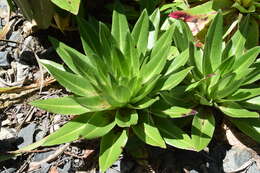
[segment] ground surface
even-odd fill
[[[47,40],[47,36],[51,35],[64,41],[71,45],[78,45],[79,41],[74,39],[77,33],[64,33],[52,28],[48,30],[32,33],[30,25],[24,18],[19,15],[13,15],[0,32],[0,118],[1,125],[0,134],[0,155],[8,154],[9,151],[13,151],[37,141],[56,130],[68,121],[72,117],[68,116],[53,114],[38,109],[27,104],[32,100],[63,96],[67,94],[66,90],[58,85],[52,77],[48,75],[44,69],[39,68],[37,61],[38,58],[49,59],[60,61]],[[229,136],[229,140],[225,140],[216,138],[212,141],[208,148],[199,153],[190,151],[179,150],[171,147],[167,150],[144,146],[145,153],[143,158],[135,159],[131,157],[131,153],[125,152],[123,155],[107,173],[140,173],[144,172],[169,173],[194,173],[199,172],[206,173],[237,172],[260,173],[259,155],[254,151],[259,149],[259,145],[254,144],[249,147],[237,142],[232,132],[227,130],[226,132],[230,132]],[[13,172],[20,173],[24,172],[53,173],[79,172],[94,173],[98,172],[98,164],[99,140],[85,141],[87,140],[80,140],[72,143],[51,147],[45,147],[35,150],[26,152],[22,155],[0,163],[0,173],[9,173]],[[0,4],[4,1],[0,0]]]

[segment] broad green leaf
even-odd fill
[[[195,110],[188,108],[180,107],[176,106],[172,106],[167,109],[161,109],[160,111],[160,107],[158,110],[154,109],[152,109],[152,112],[155,114],[160,116],[160,115],[164,117],[175,118],[181,118],[186,117],[191,115],[195,115],[197,112]]]
[[[43,146],[50,146],[73,141],[83,137],[89,139],[97,138],[102,136],[106,134],[116,125],[115,122],[111,116],[109,116],[109,113],[105,112],[98,112],[96,113],[90,114],[85,114],[81,115],[70,121],[55,132],[48,136],[47,138],[42,145]]]
[[[142,79],[138,77],[133,77],[132,79],[127,82],[129,82],[127,86],[128,86],[129,90],[131,91],[131,95],[132,97],[136,95],[139,91],[140,90],[142,85],[141,82],[142,84]]]
[[[100,56],[102,55],[101,43],[100,43],[99,39],[97,39],[99,35],[98,27],[96,28],[95,29],[95,25],[84,20],[83,18],[77,17],[77,21],[80,33],[81,40],[84,51],[86,55],[91,55],[96,54]]]
[[[132,37],[131,34],[128,33],[126,36],[126,43],[124,53],[126,60],[130,64],[129,67],[131,71],[132,69],[131,74],[134,75],[138,75],[139,71],[139,68],[135,68],[140,66],[140,54],[137,48],[136,48]]]
[[[185,51],[181,52],[178,56],[173,59],[169,66],[169,67],[166,72],[165,75],[167,75],[173,72],[179,68],[185,65],[189,58],[189,51],[187,48]]]
[[[220,68],[218,68],[221,75],[221,76],[225,76],[224,75],[229,73],[232,72],[232,68],[235,62],[236,58],[237,57],[233,56],[229,58],[227,58],[225,59],[219,67]]]
[[[232,117],[233,118],[259,118],[259,114],[256,112],[252,112],[245,109],[237,103],[233,102],[226,102],[217,107],[222,111],[222,112],[228,116]]]
[[[123,100],[118,100],[117,95],[120,93],[115,92],[116,90],[108,86],[104,85],[103,85],[99,82],[98,84],[101,86],[102,96],[110,106],[111,105],[110,107],[116,108],[117,107],[122,107],[126,105],[128,103],[122,102],[121,101]],[[117,86],[113,87],[116,88],[116,87]],[[120,92],[122,92],[121,90]]]
[[[194,78],[197,80],[201,80],[204,76],[202,75],[203,73],[203,66],[202,68],[203,60],[203,53],[201,49],[197,47],[195,47],[193,43],[190,43],[189,46],[189,63],[188,63],[189,65],[194,67],[194,69],[192,70]]]
[[[144,54],[146,53],[148,41],[149,27],[149,19],[148,15],[147,10],[143,10],[143,11],[135,25],[132,31],[132,36],[134,40],[135,45],[136,45],[140,52],[142,52]]]
[[[151,14],[150,19],[151,24],[151,28],[149,28],[148,45],[147,45],[149,50],[153,48],[157,40],[159,30],[160,20],[160,11],[161,10],[157,9]]]
[[[249,68],[249,66],[251,66],[255,61],[260,52],[260,46],[256,46],[258,47],[255,47],[249,50],[244,54],[237,58],[237,59],[234,64],[232,68],[234,71],[235,72],[239,72],[243,70],[244,69]]]
[[[204,75],[211,74],[221,63],[221,57],[222,45],[223,25],[223,16],[219,13],[218,13],[212,22],[212,24],[211,24],[207,34],[206,37],[204,52],[203,57],[203,71]]]
[[[204,3],[200,5],[198,5],[192,8],[189,8],[186,10],[185,11],[191,14],[196,15],[206,14],[213,13],[215,12],[213,8],[213,1],[209,1],[209,2]]]
[[[190,93],[189,92],[185,92],[186,86],[178,86],[169,91],[164,91],[160,92],[160,96],[163,98],[159,100],[159,104],[161,102],[163,102],[157,106],[161,109],[168,105],[172,106],[187,107],[194,107],[198,104],[194,99],[193,97],[190,97]],[[157,105],[157,101],[153,106],[153,107]],[[164,102],[166,102],[167,103],[162,103]],[[165,106],[163,106],[164,104]],[[166,108],[167,110],[167,107]]]
[[[158,129],[155,125],[151,116],[147,113],[144,113],[139,115],[139,123],[135,126],[132,127],[133,130],[136,135],[137,136],[144,142],[148,144],[153,146],[157,146],[162,148],[166,148],[166,145]]]
[[[55,78],[58,82],[66,88],[68,89],[75,94],[82,96],[91,95],[96,95],[96,92],[92,85],[89,82],[89,81],[82,77],[76,74],[70,73],[56,68],[55,63],[52,62],[47,60],[40,60],[41,64],[43,64],[48,70]]]
[[[187,134],[181,129],[169,120],[161,118],[155,118],[156,124],[156,125],[159,129],[166,143],[172,146],[182,149],[190,150],[194,150],[194,149],[191,138],[190,138],[188,134]]]
[[[88,121],[88,122],[85,123],[85,126],[80,135],[85,138],[87,139],[91,139],[101,137],[108,133],[111,130],[115,127],[116,123],[114,119],[114,115],[109,112],[103,111],[105,112],[97,112],[92,115]]]
[[[93,111],[99,111],[111,109],[112,106],[102,97],[97,95],[96,96],[92,96],[78,97],[74,97],[74,100],[79,104]]]
[[[243,81],[244,80],[239,80],[237,79],[237,75],[233,73],[229,73],[231,74],[228,74],[219,80],[217,84],[213,87],[212,91],[215,92],[212,95],[216,94],[215,95],[216,98],[223,98],[231,94],[237,90],[241,85]]]
[[[58,54],[65,63],[74,73],[79,74],[79,72],[76,65],[74,63],[75,59],[82,59],[80,60],[85,61],[87,57],[76,50],[59,41],[52,37],[49,37],[49,39],[51,42],[54,48]]]
[[[144,84],[143,84],[141,89],[139,89],[138,93],[136,95],[131,101],[131,103],[135,103],[140,101],[146,97],[149,93],[151,93],[154,88],[160,77],[161,76],[156,76],[154,77]]]
[[[68,115],[77,115],[82,114],[88,112],[92,112],[87,108],[82,106],[77,102],[73,99],[75,98],[70,96],[64,96],[66,97],[56,98],[51,98],[44,100],[37,100],[30,103],[32,105],[37,107],[54,113]]]
[[[232,6],[233,8],[237,8],[241,13],[251,13],[256,11],[254,10],[256,10],[254,5],[246,6],[248,5],[244,6],[246,4],[243,4],[243,5],[238,2],[235,2]],[[249,0],[248,2],[250,2]]]
[[[111,49],[115,47],[116,44],[114,38],[113,38],[109,29],[104,23],[100,22],[99,23],[99,39],[101,44],[102,42],[102,47],[103,59],[107,65],[108,66],[112,64],[110,54]]]
[[[211,106],[213,106],[213,104],[212,100],[207,99],[206,97],[199,94],[200,93],[195,93],[197,94],[194,94],[194,96],[198,101],[199,99],[199,103],[202,105]]]
[[[99,57],[89,55],[85,57],[85,60],[84,60],[77,58],[74,59],[73,62],[75,65],[79,74],[85,78],[91,83],[94,85],[98,85],[96,83],[95,77],[99,77],[101,79],[105,82],[106,80],[106,78],[103,71],[101,70],[105,70],[104,66],[105,66],[103,62],[102,63],[103,66],[100,65],[102,64],[97,64],[98,60]],[[95,57],[95,61],[94,59]],[[88,60],[90,61],[87,61]]]
[[[51,2],[52,2],[59,7],[74,14],[75,15],[79,14],[78,13],[81,0],[51,0]]]
[[[131,92],[127,87],[121,85],[117,86],[116,88],[114,88],[116,92],[116,97],[119,102],[124,103],[128,103],[130,100],[131,96]]]
[[[120,50],[123,50],[126,43],[126,34],[130,32],[129,30],[128,23],[126,17],[122,11],[121,9],[117,9],[113,11],[112,29],[112,31],[111,32],[114,37],[119,45]]]
[[[241,101],[249,99],[257,96],[260,95],[260,88],[252,88],[248,89],[240,89],[238,90],[233,94],[225,99],[223,100],[226,101]]]
[[[260,65],[259,67],[254,68],[249,74],[245,76],[244,82],[242,86],[244,85],[248,85],[260,80],[260,67],[259,69]]]
[[[161,80],[158,81],[159,87],[157,84],[156,88],[156,90],[158,86],[160,90],[161,91],[166,90],[170,90],[175,87],[183,81],[183,80],[191,70],[194,67],[189,67],[176,73],[171,74],[167,76]]]
[[[160,38],[156,43],[151,53],[151,57],[150,61],[146,64],[143,65],[141,69],[141,74],[143,78],[143,83],[145,83],[151,79],[156,75],[160,74],[164,67],[166,63],[167,56],[169,52],[170,48],[170,45],[172,40],[172,36],[174,28],[173,25],[160,37]]]
[[[111,54],[112,64],[109,64],[106,66],[110,67],[112,65],[112,66],[114,69],[114,71],[118,74],[114,76],[117,78],[119,78],[124,76],[125,77],[129,77],[129,73],[131,69],[130,62],[128,62],[126,58],[123,54],[117,47],[113,47],[110,51],[111,51]]]
[[[135,110],[123,109],[119,109],[121,110],[117,110],[115,119],[116,123],[118,126],[123,128],[125,127],[129,127],[133,125],[136,125],[138,121],[138,114]]]
[[[76,140],[81,137],[82,132],[85,127],[86,124],[89,120],[92,114],[88,113],[90,114],[84,114],[80,116],[73,119],[63,126],[53,133],[46,137],[46,138],[42,146],[47,146],[56,145],[69,142]]]
[[[122,152],[123,149],[126,144],[128,139],[128,135],[126,131],[127,130],[124,130],[121,132],[112,131],[103,137],[102,136],[100,147],[99,160],[99,164],[101,171],[101,172],[105,172],[118,158]]]
[[[214,74],[208,75],[205,80],[206,86],[207,84],[207,89],[206,89],[209,94],[211,98],[214,98],[215,88],[216,84],[218,84],[219,80],[220,82],[221,77],[219,70],[217,70]],[[241,82],[243,82],[242,79]],[[237,81],[236,79],[235,81]],[[239,80],[238,82],[240,82]]]
[[[159,100],[159,97],[154,98],[154,99],[147,97],[145,97],[145,98],[138,102],[133,105],[129,105],[128,107],[130,108],[137,109],[144,109],[149,107],[154,103]]]
[[[196,151],[200,151],[204,149],[208,145],[212,138],[214,132],[215,126],[215,120],[212,112],[209,110],[203,109],[205,110],[200,110],[199,113],[194,116],[192,124],[192,141]]]
[[[230,95],[236,91],[237,91],[237,90],[241,85],[243,81],[242,79],[240,80],[236,80],[235,78],[235,80],[231,82],[231,83],[227,85],[225,89],[221,90],[218,90],[216,96],[218,98],[224,98]]]
[[[185,92],[191,91],[192,90],[200,86],[205,80],[206,79],[202,79],[198,81],[197,81],[193,83],[192,83],[186,87]]]
[[[13,5],[15,1],[15,7],[14,11],[19,7],[24,17],[28,20],[37,24],[37,27],[40,29],[47,29],[50,25],[52,21],[54,13],[54,7],[53,3],[49,0],[27,1],[29,0],[7,0],[8,4],[10,5],[9,1],[10,3],[11,1]],[[10,10],[12,10],[12,6],[10,6]],[[1,8],[1,12],[5,10]],[[6,14],[10,13],[11,12],[6,12]],[[2,5],[6,4],[4,3],[5,4],[0,4]],[[3,17],[6,15],[2,16]]]
[[[189,27],[186,23],[181,20],[175,20],[174,23],[175,26],[176,24],[175,30],[173,36],[174,41],[175,45],[178,49],[181,52],[185,51],[189,46],[189,42],[194,40],[193,39],[192,33]]]
[[[248,119],[230,119],[232,123],[236,126],[244,133],[252,138],[256,141],[260,143],[260,119],[258,118],[252,118]]]
[[[249,109],[256,110],[260,110],[260,96],[254,98],[238,103],[240,104],[244,107]]]
[[[229,58],[234,56],[236,58],[241,55],[243,54],[245,48],[246,38],[247,33],[249,28],[249,21],[250,17],[248,16],[239,24],[239,28],[236,32],[228,42],[224,50],[222,55],[222,59],[223,61]]]

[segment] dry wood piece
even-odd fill
[[[32,162],[29,164],[29,168],[28,171],[31,171],[41,168],[41,165],[44,163],[46,163],[54,160],[59,156],[68,148],[70,144],[69,143],[64,145],[63,146],[56,151],[56,152],[44,159],[40,161],[36,162]]]

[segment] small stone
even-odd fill
[[[55,115],[53,119],[53,123],[55,124],[60,122],[62,117],[60,116],[62,115]]]
[[[120,173],[120,171],[118,171],[112,168],[108,168],[110,169],[107,169],[106,173]]]
[[[71,161],[70,161],[66,162],[66,163],[61,170],[61,168],[58,168],[58,172],[61,173],[68,173],[71,167]]]
[[[259,173],[260,171],[260,169],[258,168],[256,163],[254,163],[251,165],[250,166],[247,171],[247,173]]]
[[[0,67],[5,67],[10,65],[8,61],[8,52],[0,52]]]
[[[40,140],[45,136],[45,132],[41,130],[40,130],[36,133],[35,137],[35,141],[39,141]]]
[[[22,42],[20,41],[24,38],[23,37],[20,31],[14,31],[9,39],[10,41],[17,42]],[[8,43],[9,46],[14,47],[18,44],[15,43]]]
[[[245,163],[250,160],[252,156],[250,152],[245,149],[244,149],[240,147],[232,147],[226,154],[226,156],[223,161],[223,166],[224,172],[235,172],[233,171],[239,168]]]
[[[33,162],[38,162],[44,159],[45,159],[49,156],[55,152],[56,151],[50,151],[46,152],[40,153],[35,154],[35,155],[32,159]]]
[[[51,166],[52,165],[48,163],[45,163],[41,164],[41,169],[39,170],[34,171],[34,173],[48,173]]]
[[[13,138],[16,136],[16,132],[15,129],[1,128],[0,133],[0,140],[3,140]]]
[[[22,137],[24,141],[22,141],[24,142],[17,147],[20,148],[21,148],[28,145],[33,143],[33,136],[35,131],[36,125],[35,123],[32,123],[30,124],[24,128],[23,127],[19,133],[18,132],[18,137]]]
[[[2,122],[2,126],[10,125],[11,123],[12,122],[8,119],[7,119],[3,121]]]
[[[56,123],[53,127],[54,132],[55,131],[59,129],[61,127],[57,124]]]

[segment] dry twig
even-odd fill
[[[63,153],[64,153],[64,151],[68,148],[70,144],[68,143],[64,145],[60,148],[54,153],[46,158],[40,161],[36,162],[31,162],[29,165],[29,170],[27,171],[32,171],[40,168],[42,164],[49,162],[54,160]]]

